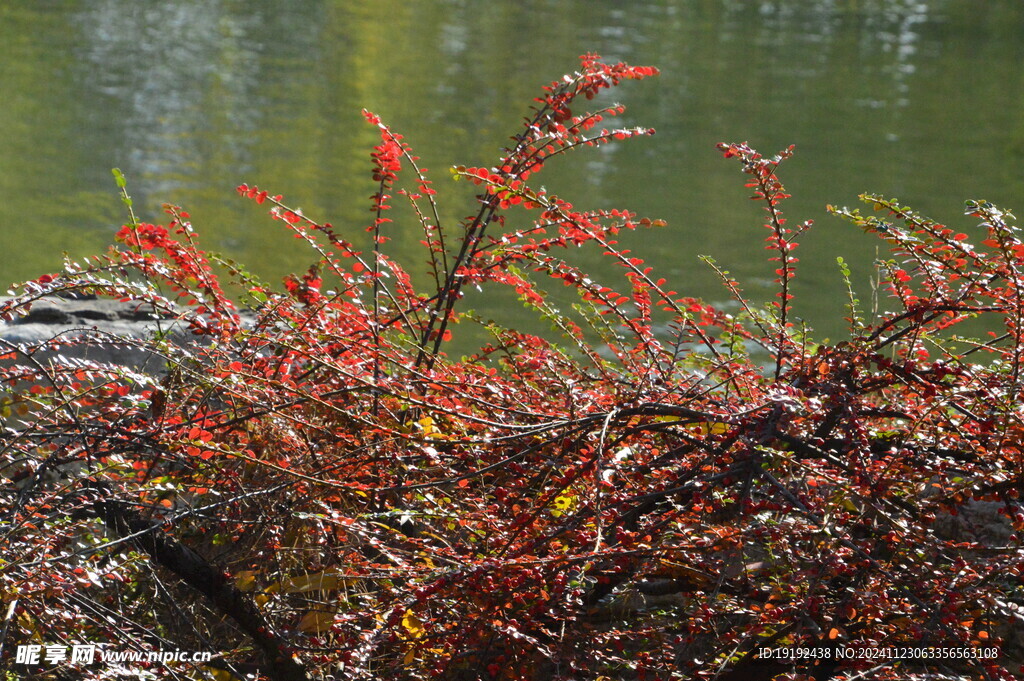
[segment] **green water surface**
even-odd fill
[[[662,69],[660,78],[624,85],[609,97],[629,107],[621,123],[656,127],[658,135],[585,151],[549,166],[537,181],[580,207],[628,208],[668,222],[668,227],[624,239],[681,293],[721,302],[729,297],[698,255],[709,254],[734,274],[758,303],[773,297],[760,213],[735,162],[721,159],[716,142],[746,140],[768,154],[795,143],[798,153],[782,174],[794,197],[785,208],[791,220],[816,219],[803,241],[795,310],[823,336],[842,337],[845,293],[834,259],[844,255],[866,300],[878,243],[824,212],[825,204],[852,204],[864,190],[898,197],[925,213],[967,232],[975,221],[962,216],[964,199],[981,197],[1013,209],[1024,204],[1024,4],[1016,0],[833,0],[829,1],[653,0],[632,3],[607,0],[344,0],[234,1],[40,0],[0,3],[0,197],[0,278],[11,282],[59,269],[62,250],[78,257],[104,249],[125,217],[109,169],[123,169],[141,219],[160,222],[165,201],[186,207],[206,247],[229,254],[271,281],[309,264],[312,255],[260,209],[233,192],[240,182],[260,185],[359,241],[369,220],[369,150],[378,139],[359,111],[371,108],[402,133],[432,172],[448,225],[473,209],[471,185],[451,182],[447,169],[452,164],[491,165],[541,86],[575,67],[584,51]],[[388,249],[412,270],[423,271],[417,225],[399,219]],[[530,326],[530,315],[509,297],[475,294],[467,303],[508,324]],[[619,274],[594,250],[573,257],[613,283]]]

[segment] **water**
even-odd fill
[[[899,197],[922,212],[969,232],[975,220],[962,217],[963,199],[980,198],[1021,208],[1024,146],[1024,5],[1015,0],[969,1],[851,0],[811,1],[668,0],[640,2],[601,0],[235,1],[43,0],[0,5],[1,130],[0,188],[2,192],[0,276],[11,282],[58,269],[62,250],[76,257],[103,250],[125,217],[108,169],[123,169],[141,219],[160,222],[165,201],[187,207],[204,244],[235,257],[269,280],[309,264],[311,255],[255,206],[233,193],[241,181],[259,185],[361,240],[369,217],[369,151],[376,134],[359,116],[363,107],[376,111],[411,143],[433,174],[449,224],[472,209],[470,186],[450,183],[446,169],[452,164],[491,165],[541,86],[573,68],[584,51],[661,68],[660,78],[620,87],[612,96],[629,107],[623,124],[655,126],[657,135],[575,155],[544,171],[543,184],[580,207],[623,207],[670,222],[668,227],[628,242],[682,293],[725,303],[729,296],[697,255],[709,254],[739,279],[752,299],[766,302],[773,294],[757,205],[749,201],[738,166],[715,151],[716,142],[746,140],[768,154],[795,143],[798,153],[781,175],[794,196],[785,208],[790,220],[816,219],[800,250],[796,311],[822,337],[841,338],[845,293],[834,259],[840,254],[852,265],[862,300],[870,299],[869,280],[879,244],[825,213],[824,204],[852,204],[864,190]],[[530,326],[530,314],[505,297],[478,296],[468,303],[510,325]],[[414,225],[398,224],[388,248],[414,270],[423,262]],[[596,253],[580,252],[579,261],[613,284],[618,274]]]

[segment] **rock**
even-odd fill
[[[89,299],[52,297],[34,302],[26,314],[12,321],[8,326],[31,324],[73,325],[97,321],[111,322],[118,321],[152,321],[158,317],[169,318],[166,314],[156,315],[150,305],[136,301],[121,302],[117,300],[93,298]]]
[[[14,322],[15,324],[30,323],[53,324],[66,324],[72,322],[72,317],[62,307],[57,300],[40,301],[32,307],[28,314]]]
[[[165,359],[146,347],[146,341],[152,339],[158,331],[174,344],[184,346],[203,342],[203,338],[191,332],[188,323],[165,313],[157,313],[150,305],[136,301],[123,302],[95,297],[55,297],[35,301],[28,312],[6,323],[0,321],[0,354],[7,354],[13,350],[31,351],[33,360],[44,365],[58,357],[115,365],[161,377],[166,371]],[[0,361],[0,366],[24,365],[29,363],[16,358]],[[243,323],[251,323],[254,315],[242,313]],[[0,305],[10,298],[0,297]]]
[[[976,543],[980,546],[988,548],[1007,547],[1014,532],[1011,520],[998,511],[1005,503],[992,501],[981,501],[971,499],[957,509],[956,515],[946,513],[938,515],[932,526],[936,535],[945,540],[960,542]]]
[[[0,355],[18,349],[31,351],[33,360],[44,365],[60,357],[114,365],[161,376],[165,370],[165,360],[143,346],[145,341],[152,338],[158,330],[167,333],[170,340],[178,345],[194,342],[196,338],[182,321],[172,319],[165,315],[158,319],[151,307],[138,301],[120,302],[115,300],[94,298],[52,298],[36,301],[27,313],[7,323],[0,323]],[[3,361],[3,365],[22,364],[27,362],[16,358]]]

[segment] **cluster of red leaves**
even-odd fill
[[[373,259],[333,232],[254,186],[238,188],[316,250],[318,263],[277,290],[197,248],[183,214],[173,208],[171,229],[136,224],[118,233],[125,247],[26,284],[0,311],[14,317],[44,296],[81,291],[128,299],[185,322],[194,333],[185,341],[115,339],[157,356],[168,370],[158,376],[89,359],[81,351],[112,342],[101,332],[3,349],[4,417],[1,592],[12,607],[6,645],[55,636],[62,640],[222,651],[218,665],[193,670],[153,667],[155,674],[286,679],[718,679],[818,678],[865,672],[877,679],[910,679],[938,671],[1012,680],[1024,654],[1015,638],[1022,579],[1024,428],[1019,409],[1023,248],[1008,214],[980,201],[968,209],[982,223],[982,250],[957,233],[876,196],[865,200],[902,221],[901,226],[845,209],[835,211],[888,241],[897,260],[881,262],[896,309],[866,323],[851,309],[852,337],[831,347],[810,345],[787,321],[796,239],[778,210],[785,193],[775,171],[792,150],[766,160],[744,144],[723,145],[725,155],[739,158],[767,214],[780,298],[765,315],[741,298],[741,315],[678,294],[614,239],[620,230],[663,226],[624,210],[586,211],[526,184],[553,155],[651,131],[594,129],[621,106],[577,115],[572,107],[617,82],[654,75],[653,68],[607,65],[588,54],[579,71],[549,85],[513,145],[493,168],[455,167],[452,173],[481,187],[478,212],[453,229],[441,224],[431,187],[407,145],[374,115],[382,143],[374,150]],[[464,322],[455,309],[465,284],[509,286],[563,335],[566,346],[488,323],[493,341],[463,360],[448,359],[442,346]],[[409,202],[421,224],[436,287],[418,292],[405,269],[382,253],[382,213],[393,191]],[[597,282],[570,262],[568,248],[592,244],[624,270],[625,291]],[[1001,321],[1000,333],[972,344],[949,342],[948,327],[978,314]],[[539,273],[579,292],[578,315],[559,311],[533,279]],[[212,262],[225,267],[254,304],[246,323],[222,293]],[[957,521],[981,508],[994,510],[996,539],[958,531]],[[916,646],[971,652],[900,660],[873,657],[869,651]],[[819,650],[814,658],[761,659],[761,649]],[[395,189],[403,166],[413,169],[412,187]]]

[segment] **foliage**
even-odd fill
[[[849,340],[816,346],[789,314],[798,238],[812,223],[789,227],[779,207],[787,196],[776,171],[793,149],[766,159],[745,144],[722,144],[723,155],[738,159],[765,216],[779,296],[764,308],[749,303],[726,271],[718,270],[740,306],[738,315],[675,292],[615,239],[620,230],[663,227],[626,210],[587,211],[529,184],[552,157],[654,131],[601,127],[621,106],[579,114],[575,107],[622,81],[655,75],[655,68],[605,64],[588,54],[578,71],[548,85],[495,167],[454,167],[451,174],[479,188],[477,212],[454,227],[441,224],[433,186],[408,145],[373,113],[365,114],[382,139],[374,151],[369,253],[259,187],[238,188],[316,252],[316,264],[275,290],[234,263],[200,249],[187,213],[170,206],[167,227],[130,220],[109,252],[22,285],[1,311],[10,320],[46,296],[96,294],[145,305],[160,322],[156,338],[136,341],[88,331],[32,346],[3,342],[7,427],[3,443],[2,593],[11,613],[3,654],[28,641],[95,642],[116,647],[212,650],[223,654],[209,665],[149,666],[161,678],[363,679],[506,679],[841,678],[910,679],[937,672],[1014,679],[1023,654],[1014,636],[1020,599],[1021,462],[1022,245],[1010,215],[983,201],[968,204],[979,234],[970,238],[878,196],[862,197],[886,219],[844,208],[831,210],[887,243],[892,256],[878,264],[879,285],[895,309],[867,316],[850,289]],[[562,345],[487,321],[493,340],[467,358],[447,357],[446,342],[476,319],[458,306],[466,286],[508,287],[560,333]],[[408,203],[422,230],[433,285],[425,293],[385,250],[394,198]],[[163,373],[117,366],[73,352],[110,343],[136,346],[161,359]],[[598,282],[572,264],[571,249],[596,246],[625,274],[618,288]],[[993,543],[957,531],[956,521],[983,504],[993,504],[1006,529]],[[1000,325],[988,340],[950,341],[949,327],[979,315]],[[559,311],[537,282],[549,277],[579,294],[571,314]],[[245,314],[223,292],[218,268],[244,293]],[[913,646],[934,648],[928,659],[872,656]],[[762,649],[814,650],[812,657],[767,660]],[[114,675],[98,666],[76,671],[79,679]]]

